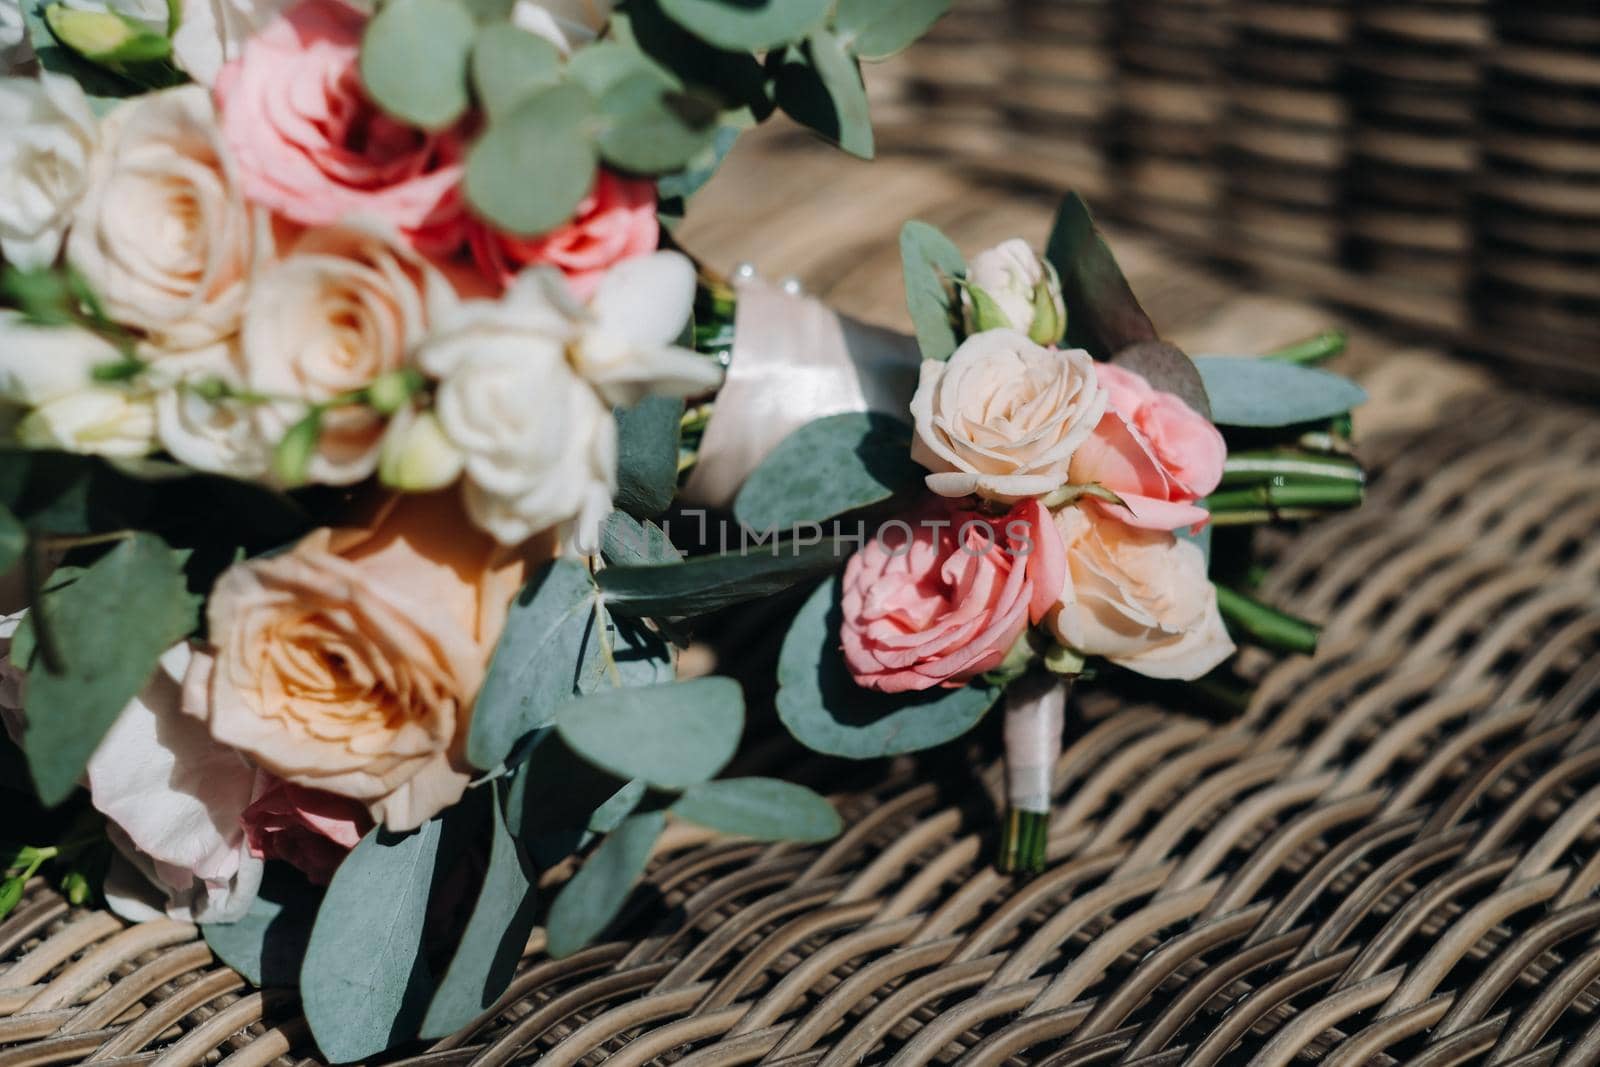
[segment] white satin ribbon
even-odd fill
[[[1063,750],[1064,711],[1069,682],[1054,680],[1046,685],[1035,684],[1031,678],[1012,684],[1006,695],[1006,711],[1003,727],[1009,804],[1016,810],[1047,814],[1051,806],[1053,769]]]
[[[785,436],[816,418],[848,412],[874,411],[909,421],[908,407],[917,384],[921,357],[914,338],[840,316],[815,299],[790,293],[756,277],[739,284],[732,358],[682,498],[692,505],[727,508],[748,476]]]

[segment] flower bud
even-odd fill
[[[397,413],[390,423],[381,448],[378,473],[381,482],[390,487],[410,492],[428,492],[448,486],[460,476],[466,458],[450,440],[432,411],[416,413],[406,409]]]
[[[27,447],[124,458],[143,457],[156,448],[156,414],[151,398],[114,388],[88,388],[44,402],[27,414],[16,427],[16,438]]]
[[[1038,345],[1056,345],[1065,334],[1066,314],[1059,278],[1053,266],[1037,254],[1021,239],[1013,238],[976,256],[970,264],[963,292],[963,302],[969,334],[1008,327],[1024,332]]]

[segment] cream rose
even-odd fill
[[[961,290],[965,316],[970,333],[999,328],[1012,328],[1025,333],[1038,344],[1053,345],[1060,341],[1066,325],[1066,311],[1059,279],[1053,266],[1039,255],[1021,238],[1012,238],[976,256],[969,265],[965,286]]]
[[[610,408],[568,362],[567,350],[574,337],[574,322],[551,299],[546,281],[535,272],[521,276],[499,302],[477,301],[462,304],[418,352],[421,368],[441,380],[434,407],[445,436],[465,457],[464,501],[474,522],[504,544],[516,544],[544,530],[558,529],[581,548],[594,547],[615,490],[617,447],[615,422]]]
[[[998,329],[972,335],[944,362],[925,360],[910,409],[916,424],[911,456],[934,473],[926,478],[928,488],[942,496],[959,497],[974,493],[1003,503],[1046,494],[1066,484],[1073,454],[1093,431],[1105,409],[1107,400],[1097,381],[1093,361],[1086,351],[1045,349],[1014,329]]]
[[[247,753],[259,766],[287,782],[356,799],[391,830],[412,830],[460,798],[471,775],[463,754],[471,710],[512,599],[525,577],[525,557],[463,527],[458,511],[440,497],[399,497],[369,529],[314,531],[286,553],[237,564],[217,580],[207,611],[212,652],[197,655],[185,680],[184,711],[208,723],[213,739]]]
[[[1067,549],[1067,576],[1060,603],[1049,619],[1049,627],[1063,644],[1085,655],[1101,656],[1133,671],[1154,678],[1191,680],[1202,676],[1231,656],[1236,649],[1222,622],[1200,547],[1164,531],[1135,528],[1090,508],[1069,507],[1059,511],[1054,519]]]
[[[237,332],[247,296],[257,227],[235,183],[232,164],[219,138],[213,106],[205,89],[191,85],[137,97],[113,110],[102,123],[102,146],[90,170],[88,188],[76,212],[67,244],[68,261],[85,276],[113,319],[142,332],[161,348],[190,349],[214,343]]]
[[[69,220],[85,190],[99,135],[95,120],[82,89],[70,77],[42,70],[37,77],[0,78],[0,251],[8,263],[26,269],[51,265],[58,255]]]
[[[248,387],[275,400],[258,408],[262,436],[275,443],[314,405],[326,403],[411,364],[412,349],[424,339],[429,327],[454,301],[454,294],[440,273],[379,225],[351,224],[306,232],[279,262],[256,275],[240,338]],[[364,406],[330,408],[324,417],[319,444],[306,473],[310,481],[339,485],[361,481],[376,470],[385,422]]]

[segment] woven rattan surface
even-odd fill
[[[561,962],[532,949],[504,1000],[462,1034],[404,1054],[412,1064],[857,1064],[1331,1064],[1600,1063],[1600,633],[1600,424],[1589,411],[1483,384],[1436,357],[1361,334],[1349,362],[1374,392],[1363,447],[1377,473],[1368,507],[1270,545],[1278,558],[1264,593],[1328,622],[1322,653],[1262,671],[1260,694],[1245,717],[1225,720],[1088,693],[1079,703],[1059,768],[1048,873],[1016,882],[990,869],[997,767],[963,752],[933,764],[859,767],[797,761],[793,773],[833,789],[850,827],[836,843],[812,847],[752,845],[674,828],[609,940]],[[179,922],[128,927],[103,913],[73,908],[39,884],[0,929],[0,1067],[72,1062],[283,1067],[316,1057],[292,994],[251,991]],[[782,182],[747,182],[774,169],[771,158],[724,178],[721,214],[697,223],[695,248],[791,268],[835,301],[895,322],[881,246],[903,217],[920,212],[969,242],[1034,231],[1047,205],[991,201],[917,164],[885,164],[870,176],[786,153]],[[1169,332],[1196,347],[1259,348],[1316,330],[1324,312],[1231,291],[1145,245],[1122,244],[1136,284]],[[789,182],[813,189],[811,239],[792,250],[739,244]],[[754,662],[769,651],[759,635],[738,656]]]

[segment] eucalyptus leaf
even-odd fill
[[[1149,341],[1138,343],[1119,350],[1112,359],[1120,367],[1138,373],[1156,388],[1177,396],[1198,413],[1210,419],[1212,412],[1207,386],[1193,360],[1179,348],[1164,341]]]
[[[662,11],[660,0],[629,0],[624,9],[613,12],[607,31],[608,38],[632,43],[663,68],[671,72],[684,86],[706,89],[720,99],[726,109],[722,121],[727,125],[746,127],[767,118],[773,109],[761,62],[745,48],[721,49],[706,39],[688,31]]]
[[[1106,242],[1097,229],[1084,201],[1074,192],[1062,201],[1047,244],[1046,257],[1059,274],[1068,313],[1068,344],[1086,349],[1103,358],[1137,343],[1159,340],[1153,324],[1140,306]]]
[[[772,54],[768,61],[775,80],[775,100],[787,115],[861,159],[873,159],[874,143],[867,96],[857,63],[838,36],[822,28],[812,33],[803,46],[797,45]]]
[[[202,924],[201,929],[206,942],[219,959],[259,988],[290,988],[298,983],[298,977],[322,895],[321,890],[311,885],[299,871],[282,862],[267,863],[262,884],[246,915],[235,922]]]
[[[569,220],[592,185],[599,159],[591,130],[596,108],[588,92],[575,84],[562,84],[534,92],[501,119],[493,123],[468,154],[464,184],[466,196],[475,209],[500,228],[518,236],[531,236],[549,231]]]
[[[841,566],[846,557],[841,544],[831,538],[816,543],[786,542],[770,543],[765,547],[748,546],[745,551],[694,557],[677,564],[606,567],[596,578],[608,609],[619,615],[684,617],[704,614],[747,601],[769,597]]]
[[[682,168],[699,155],[709,143],[720,111],[716,101],[687,91],[681,82],[633,46],[608,39],[586,47],[574,56],[570,67],[572,75],[594,96],[605,121],[598,140],[601,153],[612,165],[639,173],[661,173]]]
[[[966,275],[967,267],[960,250],[936,227],[916,220],[906,222],[899,236],[907,306],[924,359],[947,361],[961,341],[962,311],[957,283]]]
[[[1345,414],[1366,401],[1366,393],[1357,385],[1339,374],[1286,362],[1249,357],[1203,356],[1195,360],[1212,400],[1214,420],[1220,425],[1270,428],[1329,419]]]
[[[766,841],[820,842],[836,837],[842,830],[842,820],[828,801],[805,787],[777,779],[753,777],[710,781],[689,788],[670,810],[673,814],[694,823],[729,834]]]
[[[682,555],[662,528],[649,520],[640,520],[622,511],[613,511],[602,529],[602,556],[607,564],[624,565],[677,563],[682,561]]]
[[[388,0],[366,26],[360,53],[360,71],[364,89],[376,104],[392,115],[422,129],[439,130],[454,124],[469,108],[468,67],[477,31],[472,14],[457,0]]]
[[[631,407],[615,409],[618,440],[616,507],[640,519],[657,516],[671,506],[677,490],[678,452],[684,403],[680,398],[650,395]]]
[[[8,572],[19,562],[27,547],[28,537],[26,529],[10,509],[0,503],[0,575]]]
[[[659,789],[680,790],[713,777],[733,756],[744,726],[744,700],[738,683],[726,678],[701,678],[690,681],[598,692],[563,706],[557,713],[557,730],[568,747],[611,775],[625,780],[640,779]]]
[[[665,824],[665,812],[653,811],[630,816],[605,838],[558,894],[546,919],[548,937],[547,950],[552,957],[563,958],[579,950],[601,933],[617,916],[635,883],[646,867],[652,850]]]
[[[849,49],[862,60],[875,61],[886,59],[905,49],[922,35],[949,10],[952,0],[839,0],[833,23]]]
[[[471,76],[478,98],[492,123],[504,117],[534,92],[556,85],[562,78],[562,58],[555,45],[542,37],[512,25],[490,24],[478,30],[471,52]]]
[[[435,985],[423,953],[424,926],[443,834],[443,820],[435,818],[409,834],[395,834],[378,827],[363,838],[338,869],[319,909],[300,974],[300,992],[304,1013],[323,1055],[334,1064],[350,1062],[377,1054],[416,1035]]]
[[[741,133],[739,128],[723,124],[715,130],[710,143],[680,171],[662,176],[657,182],[658,214],[664,224],[673,225],[681,220],[687,209],[687,201],[709,182],[719,169]]]
[[[466,748],[467,761],[482,769],[491,769],[503,762],[518,740],[534,730],[552,724],[558,706],[574,698],[584,672],[593,670],[595,650],[588,636],[597,623],[597,591],[586,567],[574,559],[560,559],[541,567],[513,602],[474,707]]]
[[[188,592],[183,567],[186,555],[173,551],[154,535],[138,533],[123,541],[84,571],[78,580],[46,595],[22,624],[31,634],[43,618],[59,648],[61,662],[52,666],[42,654],[27,666],[26,721],[23,745],[41,801],[52,806],[62,801],[76,789],[86,763],[113,722],[154,673],[160,654],[195,629],[197,599]]]
[[[934,688],[918,693],[886,694],[860,687],[850,675],[839,649],[840,619],[840,581],[835,578],[821,585],[795,616],[781,649],[778,670],[777,710],[784,725],[801,743],[818,752],[855,759],[868,759],[929,749],[958,737],[970,730],[1000,697],[1000,690],[978,683],[955,689]]]
[[[465,1026],[495,1002],[510,982],[535,922],[535,887],[516,841],[506,827],[500,803],[490,804],[492,825],[489,861],[478,895],[453,957],[433,995],[420,1029],[420,1036],[431,1039],[447,1036]]]
[[[755,530],[777,530],[808,522],[820,522],[891,498],[922,486],[925,470],[910,458],[911,426],[883,414],[852,412],[816,419],[787,435],[748,477],[736,497],[733,510],[740,523]]]
[[[690,32],[718,47],[734,51],[765,51],[801,39],[824,23],[832,0],[660,0],[660,5],[667,15]]]
[[[630,783],[601,771],[569,748],[553,728],[538,734],[526,760],[513,769],[504,803],[507,829],[522,842],[536,866],[546,870],[588,844],[601,809],[629,791]],[[601,819],[599,823],[606,831],[616,826]]]

